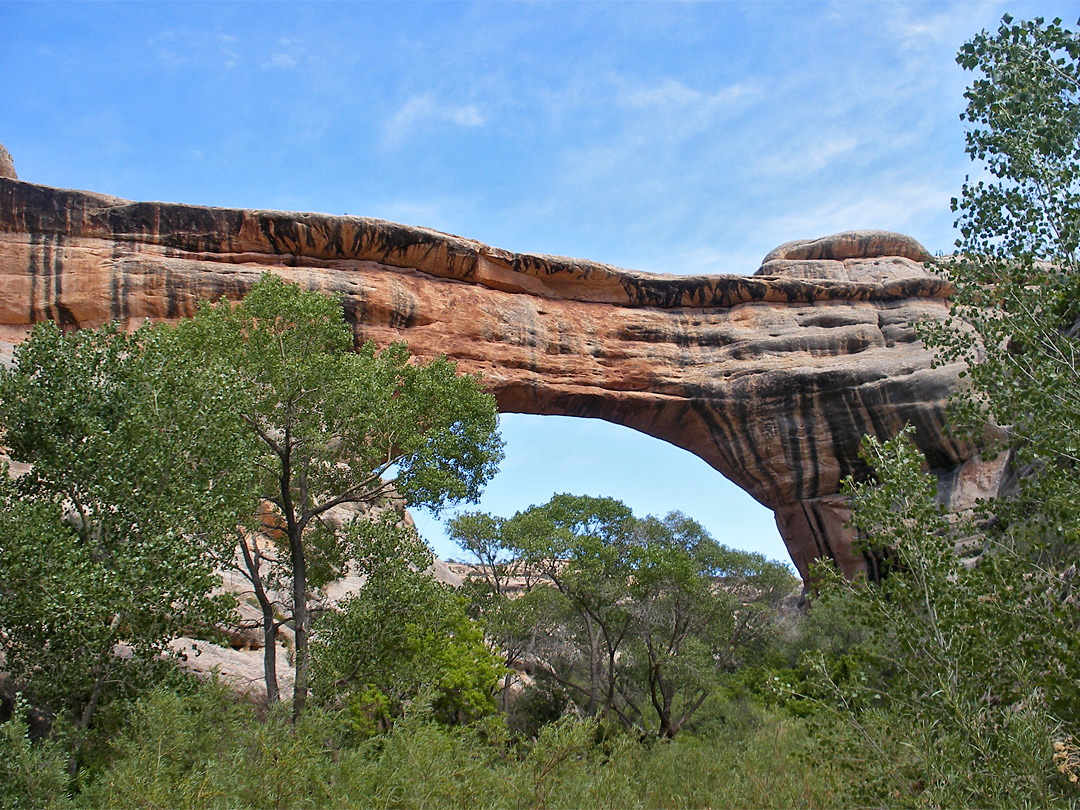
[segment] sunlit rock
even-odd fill
[[[874,566],[852,543],[839,488],[844,475],[864,473],[857,451],[864,432],[888,438],[910,421],[930,465],[948,483],[950,504],[972,500],[964,487],[993,492],[1000,471],[970,464],[975,449],[957,443],[945,432],[945,399],[958,383],[958,366],[931,367],[931,354],[915,337],[913,321],[946,318],[951,285],[926,269],[927,251],[910,237],[879,231],[859,231],[784,245],[769,254],[756,275],[655,275],[578,259],[514,253],[436,231],[365,218],[133,202],[98,194],[39,186],[9,178],[0,182],[0,342],[16,343],[35,321],[51,319],[67,327],[93,327],[115,319],[132,328],[146,319],[175,319],[191,314],[201,299],[239,298],[265,271],[339,297],[359,342],[405,340],[418,357],[450,356],[463,371],[480,372],[504,412],[597,417],[638,430],[693,452],[777,513],[777,525],[801,574],[816,556],[832,556],[849,576]],[[668,470],[640,470],[642,476],[679,474]]]

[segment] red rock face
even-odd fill
[[[856,454],[863,433],[889,437],[910,421],[931,466],[950,482],[950,501],[963,502],[965,481],[992,488],[971,449],[957,444],[944,433],[944,400],[957,382],[958,367],[931,368],[929,352],[914,338],[913,321],[945,318],[950,285],[925,271],[926,251],[909,237],[881,232],[855,232],[783,246],[770,253],[756,276],[681,276],[644,274],[577,259],[512,253],[462,238],[373,219],[134,202],[0,178],[0,341],[17,342],[35,321],[48,319],[79,328],[118,319],[131,327],[145,319],[172,319],[190,315],[200,299],[239,298],[264,271],[340,297],[358,342],[405,340],[420,358],[446,354],[465,372],[480,372],[504,412],[601,417],[671,442],[698,455],[777,514],[777,524],[800,573],[818,556],[833,556],[849,576],[873,568],[873,561],[853,546],[838,488],[842,477],[863,470]]]

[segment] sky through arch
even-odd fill
[[[624,426],[593,418],[501,414],[500,429],[506,445],[506,458],[478,504],[466,506],[457,511],[479,510],[506,517],[533,504],[545,503],[553,494],[566,492],[577,495],[608,496],[623,500],[640,518],[650,513],[662,517],[670,511],[681,511],[699,521],[719,542],[732,547],[761,553],[774,560],[790,561],[770,511],[691,452]],[[448,510],[441,521],[427,513],[414,513],[418,528],[442,558],[462,555],[446,536],[443,522],[455,510]]]

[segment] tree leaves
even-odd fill
[[[607,715],[665,737],[673,736],[686,724],[727,673],[760,648],[771,631],[773,612],[779,599],[791,591],[795,581],[784,565],[718,544],[699,523],[679,513],[637,520],[626,505],[614,499],[562,494],[504,520],[474,513],[459,516],[452,524],[452,533],[477,555],[490,590],[476,601],[478,613],[510,665],[560,684],[586,716]],[[524,584],[524,595],[509,598],[509,576]]]
[[[128,687],[138,666],[153,666],[169,639],[188,629],[206,626],[225,615],[222,599],[208,596],[219,580],[214,573],[216,562],[234,542],[233,527],[250,503],[250,483],[232,456],[236,435],[226,414],[236,405],[218,369],[194,363],[177,349],[169,327],[147,326],[130,336],[109,328],[65,334],[52,324],[39,324],[16,351],[14,369],[0,374],[0,416],[13,459],[33,465],[30,471],[13,482],[4,470],[0,487],[4,507],[0,517],[0,581],[6,582],[0,613],[6,667],[31,698],[87,727],[106,690]],[[122,642],[131,653],[130,662],[117,659],[113,649]]]
[[[283,526],[280,564],[267,574],[248,570],[249,577],[274,576],[290,585],[296,664],[293,713],[299,715],[306,700],[311,589],[343,573],[349,549],[362,558],[368,553],[356,541],[370,534],[332,523],[331,510],[347,505],[403,511],[405,506],[427,506],[437,511],[447,503],[476,499],[502,458],[494,398],[482,389],[476,377],[458,375],[456,366],[443,357],[424,363],[413,362],[406,345],[398,343],[379,351],[370,343],[353,350],[353,337],[338,301],[266,274],[237,306],[226,301],[201,308],[194,318],[176,326],[177,339],[210,367],[227,367],[238,398],[232,420],[246,434],[236,442],[237,460],[251,473],[257,498],[272,505]],[[269,649],[275,632],[268,604],[262,604]],[[369,519],[360,510],[346,524]],[[268,693],[274,677],[268,672]]]
[[[1080,266],[1076,250],[1080,240],[1080,37],[1061,26],[1061,19],[1021,21],[1006,16],[994,35],[984,31],[962,47],[957,62],[978,75],[966,93],[967,152],[986,166],[990,178],[967,182],[953,207],[958,215],[960,253],[946,269],[957,285],[953,322],[942,329],[923,328],[922,334],[943,362],[962,360],[968,364],[967,387],[953,402],[953,421],[960,435],[980,446],[994,440],[1014,455],[1019,497],[994,505],[997,522],[1027,536],[1029,543],[1051,550],[1067,540],[1055,527],[1071,525],[1080,489],[1073,471],[1080,460],[1080,369],[1075,338],[1080,317]]]

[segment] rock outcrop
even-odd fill
[[[950,504],[970,501],[972,487],[993,490],[999,472],[945,434],[945,398],[957,383],[957,366],[931,367],[930,354],[914,336],[913,321],[945,318],[951,285],[924,269],[929,256],[913,238],[877,231],[861,231],[782,246],[768,255],[756,275],[654,275],[577,259],[513,253],[459,237],[373,219],[137,202],[0,178],[0,341],[18,342],[35,321],[50,319],[69,327],[97,326],[109,320],[175,319],[192,313],[200,299],[239,298],[264,271],[340,297],[358,342],[405,340],[418,357],[448,354],[464,372],[480,372],[504,412],[602,417],[692,451],[776,513],[778,526],[800,573],[818,556],[833,556],[849,576],[873,567],[873,560],[853,547],[839,486],[844,475],[862,472],[857,449],[864,432],[888,437],[909,421],[930,464],[949,485]]]
[[[10,154],[2,144],[0,144],[0,178],[13,179],[17,179],[17,175],[14,166],[13,161]]]

